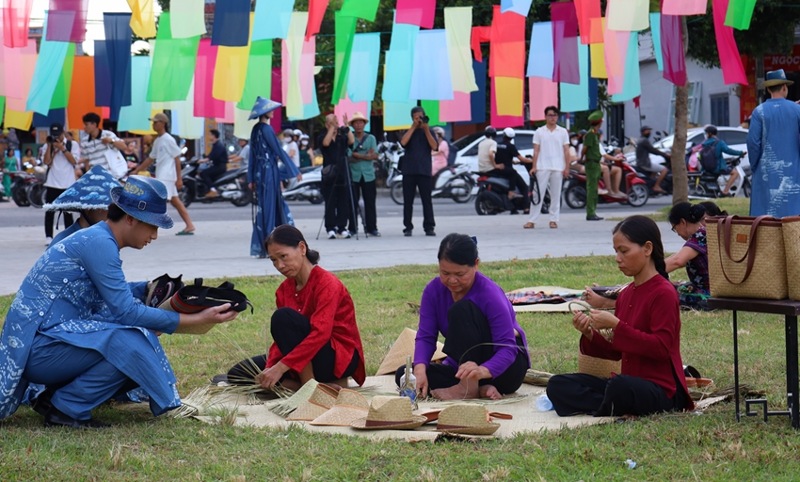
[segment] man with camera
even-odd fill
[[[78,165],[79,151],[77,143],[71,141],[65,138],[63,125],[59,123],[53,123],[50,127],[50,134],[47,138],[47,142],[44,148],[43,161],[47,168],[47,173],[45,183],[45,203],[50,204],[76,181],[76,166]],[[53,224],[55,216],[55,211],[49,209],[45,214],[45,233],[48,245],[53,240]],[[73,222],[72,214],[68,211],[64,211],[64,229],[70,227]]]
[[[351,201],[352,192],[350,188],[350,178],[348,170],[348,148],[355,143],[354,136],[347,124],[347,115],[343,116],[345,125],[340,127],[335,114],[327,114],[325,123],[326,130],[319,138],[317,143],[323,156],[322,185],[322,194],[325,201],[325,228],[329,239],[342,238],[350,238],[351,234],[346,227],[353,208]]]
[[[117,137],[112,131],[101,129],[99,127],[101,120],[100,116],[92,111],[83,116],[84,129],[80,141],[80,155],[82,156],[83,172],[87,171],[95,165],[99,165],[109,171],[116,179],[125,175],[124,166],[111,166],[107,157],[107,151],[115,149],[122,152],[126,149],[125,142]]]
[[[401,165],[403,180],[404,216],[404,236],[411,236],[413,231],[413,224],[412,220],[414,199],[417,191],[419,191],[423,212],[423,228],[426,236],[435,236],[435,223],[432,202],[432,151],[436,151],[438,147],[429,127],[429,120],[422,107],[416,106],[411,109],[412,125],[403,135],[400,141],[405,150]]]

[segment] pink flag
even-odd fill
[[[225,102],[213,98],[213,79],[218,47],[211,45],[211,38],[200,39],[198,50],[195,72],[194,109],[194,117],[224,118],[226,114]]]
[[[549,79],[538,77],[528,77],[529,89],[529,113],[531,121],[545,120],[545,116],[544,111],[546,107],[553,105],[558,105],[559,101],[558,92],[558,84]]]
[[[526,18],[513,12],[501,13],[500,5],[494,5],[493,10],[493,16],[491,28],[490,60],[489,73],[490,77],[515,77],[520,78],[524,77],[525,65],[525,26]]]
[[[575,8],[572,2],[556,2],[551,4],[551,17],[553,24],[553,42],[554,58],[553,81],[580,84],[580,77],[578,51],[578,21]]]
[[[601,17],[600,0],[574,0],[575,8],[579,27],[581,43],[583,44],[596,43],[591,41],[591,25],[592,19]]]
[[[282,88],[283,78],[281,74],[280,68],[274,67],[272,70],[271,95],[271,100],[276,100],[279,98]],[[274,111],[275,113],[272,118],[270,124],[273,129],[277,132],[279,132],[282,126],[283,118],[283,108]]]
[[[630,32],[616,31],[606,29],[605,34],[605,58],[608,77],[608,94],[618,94],[622,92],[624,84],[625,64],[630,36]]]
[[[3,42],[5,46],[14,48],[27,46],[28,40],[30,17],[33,0],[4,0],[2,9],[3,35]]]
[[[397,0],[395,19],[396,23],[416,25],[429,29],[433,28],[435,8],[436,8],[436,0]]]
[[[470,93],[454,91],[452,100],[446,100],[440,101],[439,120],[443,122],[452,122],[467,121],[471,120],[471,97]]]
[[[309,15],[306,30],[305,38],[307,41],[310,37],[319,33],[321,24],[326,10],[329,4],[329,0],[309,0],[308,9],[308,13]]]
[[[660,23],[661,31],[661,49],[663,57],[663,77],[677,86],[681,86],[686,85],[687,79],[687,74],[685,62],[684,47],[681,32],[681,20],[680,16],[666,15],[662,14]]]
[[[350,101],[349,97],[347,95],[336,104],[334,108],[334,113],[339,120],[341,126],[343,124],[345,115],[348,119],[352,118],[354,113],[358,112],[363,114],[368,118],[370,117],[370,113],[368,103],[368,101],[354,102]]]
[[[70,31],[66,39],[52,38],[49,29],[46,35],[47,40],[55,40],[79,43],[84,41],[86,30],[86,20],[88,4],[88,0],[50,0],[50,5],[49,14],[52,18],[53,13],[73,12],[75,16],[66,18],[71,18]]]
[[[734,38],[733,29],[724,25],[729,0],[713,0],[712,7],[716,41],[720,59],[720,63],[723,73],[724,84],[732,84],[737,83],[743,85],[747,85],[748,83],[739,51]]]
[[[707,0],[663,0],[662,11],[661,10],[662,15],[704,15],[706,12],[707,4]]]

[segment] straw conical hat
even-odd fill
[[[388,352],[384,357],[382,362],[375,375],[394,374],[398,368],[405,365],[407,356],[413,356],[415,344],[416,331],[409,328],[405,328],[398,337]],[[437,348],[431,360],[435,361],[443,359],[447,356],[443,352],[443,344],[437,341]]]
[[[405,397],[393,396],[375,396],[372,400],[370,404],[369,412],[366,417],[354,421],[350,426],[357,429],[373,430],[382,429],[412,429],[420,426],[427,421],[426,417],[412,414],[412,408],[410,399]]]
[[[335,405],[309,423],[312,425],[319,426],[350,426],[353,421],[366,416],[369,410],[369,404],[365,397],[357,391],[343,388],[339,392]]]

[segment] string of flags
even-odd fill
[[[88,0],[50,0],[39,45],[28,37],[32,0],[2,0],[0,63],[0,114],[5,128],[29,129],[59,121],[77,129],[84,113],[93,111],[118,123],[118,130],[149,134],[152,111],[171,109],[174,133],[191,139],[202,135],[204,117],[234,124],[235,135],[248,135],[252,123],[246,118],[257,95],[284,103],[289,120],[307,119],[320,114],[315,76],[319,73],[316,39],[330,0],[309,0],[308,11],[294,11],[294,0],[257,0],[251,12],[251,0],[228,0],[216,3],[211,36],[206,38],[205,0],[172,0],[170,12],[160,13],[157,30],[152,0],[127,0],[132,12],[103,14],[105,40],[95,40],[94,57],[76,55],[76,45],[84,41]],[[663,0],[661,12],[649,12],[649,0],[608,0],[604,13],[599,0],[578,0],[550,3],[550,21],[535,22],[526,33],[526,19],[533,0],[503,0],[492,8],[490,26],[474,26],[473,7],[444,7],[444,28],[433,28],[437,0],[397,0],[389,47],[381,66],[380,33],[357,33],[358,26],[374,22],[380,0],[345,0],[334,16],[334,68],[332,99],[337,115],[369,111],[382,75],[381,106],[386,130],[407,128],[410,108],[421,102],[434,123],[486,121],[485,103],[489,95],[489,120],[494,127],[519,126],[525,121],[526,89],[529,120],[542,120],[545,105],[559,105],[564,112],[586,111],[596,106],[597,82],[604,79],[613,102],[625,102],[641,95],[638,55],[640,33],[650,30],[657,66],[667,81],[683,86],[687,81],[681,25],[683,16],[708,14],[707,0]],[[725,84],[748,84],[732,30],[749,28],[756,0],[711,0],[711,10],[722,71]],[[131,55],[131,35],[150,39],[150,55]],[[273,68],[273,43],[280,41],[280,68]],[[482,57],[482,44],[489,44],[489,61]]]

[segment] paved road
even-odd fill
[[[481,260],[487,261],[601,254],[612,254],[611,232],[616,220],[586,222],[584,211],[564,210],[559,229],[522,230],[525,217],[508,215],[476,216],[472,203],[461,205],[445,200],[435,200],[437,238],[422,236],[420,206],[416,204],[414,221],[418,228],[410,239],[402,235],[402,208],[385,196],[381,196],[378,205],[379,227],[383,236],[379,238],[315,239],[322,215],[322,206],[313,206],[307,203],[291,203],[297,227],[304,232],[311,246],[322,254],[321,265],[332,270],[391,266],[405,264],[434,264],[440,239],[449,232],[463,232],[478,236]],[[270,262],[249,257],[249,243],[251,232],[250,209],[220,203],[209,205],[194,205],[189,209],[197,226],[197,235],[177,237],[173,235],[183,227],[175,211],[170,212],[176,220],[176,228],[160,231],[158,240],[143,250],[126,249],[122,251],[126,276],[132,280],[150,279],[167,272],[173,275],[184,274],[184,278],[277,274]],[[0,280],[0,294],[13,294],[32,265],[45,248],[43,232],[43,211],[30,208],[19,208],[10,203],[0,203],[0,242],[3,258]],[[642,209],[619,205],[601,205],[598,212],[603,217],[620,219],[628,215],[650,213],[670,203],[667,198],[649,201]],[[680,238],[671,232],[667,223],[660,223],[666,251],[676,251],[682,244]],[[546,226],[546,216],[539,223]]]

